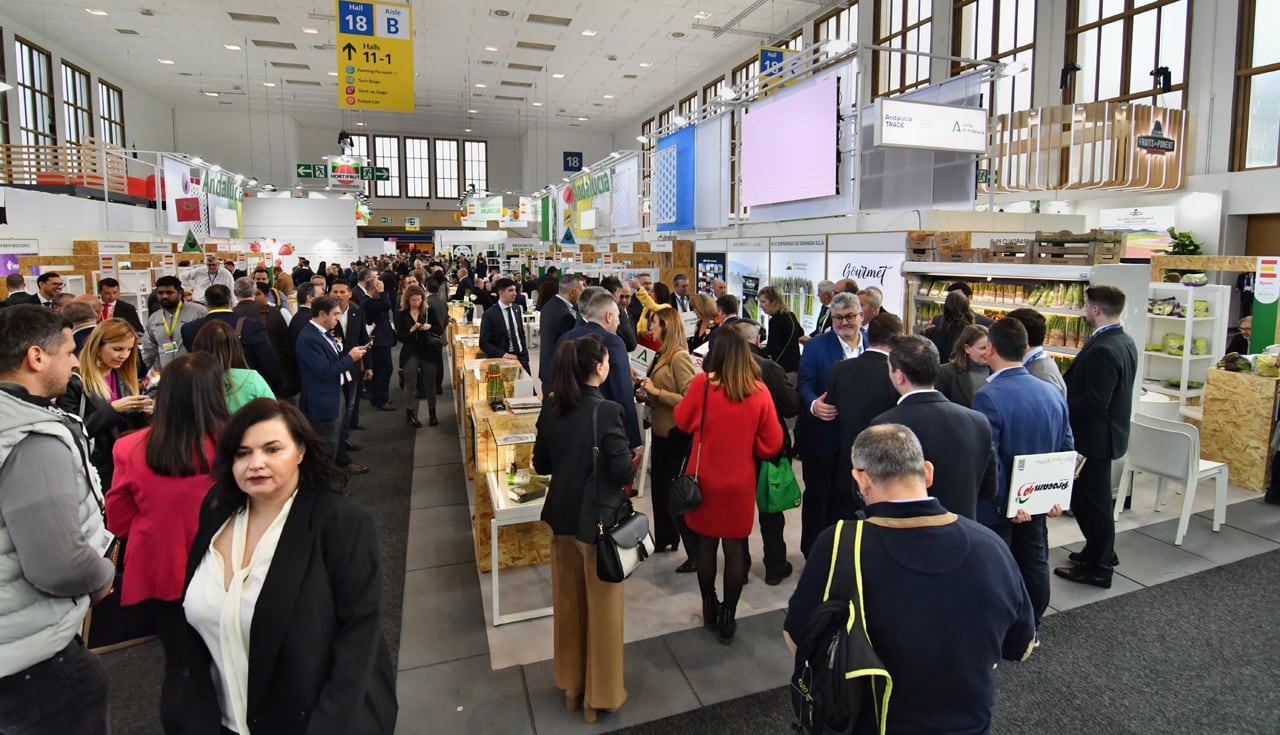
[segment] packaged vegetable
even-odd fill
[[[1164,350],[1163,344],[1158,342],[1156,343],[1146,343],[1143,351],[1149,352],[1153,352],[1162,353]]]
[[[1191,352],[1192,355],[1205,355],[1209,354],[1209,346],[1206,338],[1200,337],[1195,337],[1193,341]]]
[[[1164,350],[1167,354],[1180,356],[1184,354],[1185,342],[1184,337],[1172,334],[1168,334],[1163,337],[1162,342]]]
[[[1280,366],[1277,362],[1277,357],[1272,355],[1262,354],[1256,356],[1254,360],[1254,370],[1257,375],[1265,377],[1280,377]]]
[[[1209,317],[1209,305],[1207,300],[1196,299],[1194,302],[1194,318],[1204,318]]]

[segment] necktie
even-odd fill
[[[519,337],[519,332],[515,316],[515,308],[509,305],[506,310],[508,321],[508,328],[512,354],[520,354],[521,347]]]

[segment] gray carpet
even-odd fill
[[[1280,635],[1271,625],[1280,607],[1280,552],[1273,552],[1045,618],[1041,631],[1044,644],[1025,665],[1003,664],[999,670],[999,689],[993,727],[995,733],[1052,733],[1056,735],[1190,734],[1269,734],[1280,733],[1280,693],[1275,684]],[[790,732],[790,697],[785,687],[619,731],[628,735],[665,735],[727,733],[781,733]]]
[[[367,430],[353,431],[351,440],[363,449],[352,453],[353,461],[371,466],[370,474],[353,477],[346,490],[375,519],[381,550],[384,594],[382,626],[395,663],[398,657],[401,624],[406,552],[415,432],[407,426],[402,408],[394,412],[379,412],[370,409],[366,400],[361,406],[361,421]],[[109,674],[112,733],[148,735],[162,732],[158,721],[159,696],[162,679],[163,655],[158,640],[143,645],[107,654],[101,657]],[[452,397],[446,386],[446,393],[438,405],[452,414]],[[391,403],[398,406],[402,398],[393,378]],[[455,434],[442,432],[440,439],[456,445]],[[421,414],[425,423],[425,403]],[[421,431],[440,431],[424,427]]]

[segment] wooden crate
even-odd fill
[[[985,262],[988,251],[984,249],[975,249],[967,247],[945,246],[939,245],[935,251],[935,260],[939,262],[955,262],[978,263]]]
[[[1010,242],[993,242],[987,253],[987,262],[1010,264],[1027,263],[1032,262],[1034,258],[1032,245],[1028,243]]]
[[[936,261],[938,256],[937,249],[934,245],[920,246],[909,247],[907,251],[907,260],[913,262],[929,262]]]
[[[1123,247],[1120,243],[1094,241],[1085,243],[1047,243],[1041,242],[1036,244],[1033,261],[1038,264],[1055,265],[1078,265],[1108,263],[1119,263]]]

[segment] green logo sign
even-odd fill
[[[361,167],[360,174],[360,179],[368,181],[390,181],[390,172],[388,167],[366,167]]]
[[[239,202],[243,197],[243,190],[231,177],[210,172],[203,178],[202,189],[208,194]]]
[[[328,178],[328,170],[326,164],[322,163],[300,163],[296,165],[296,176],[301,179],[306,178]]]
[[[607,172],[602,172],[584,177],[574,182],[574,194],[577,199],[588,199],[600,194],[611,192],[611,185],[610,178]]]

